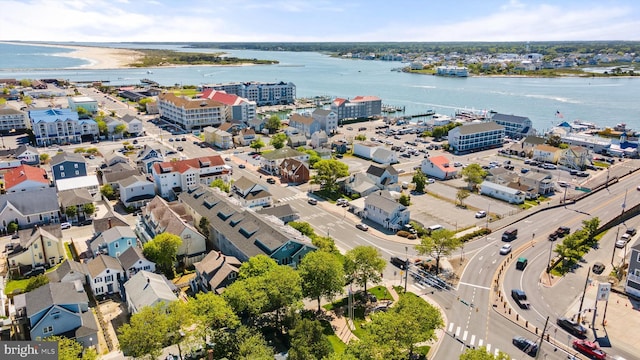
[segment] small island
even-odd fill
[[[238,65],[267,65],[276,64],[280,63],[276,60],[244,59],[235,57],[227,56],[223,52],[215,53],[177,52],[179,51],[148,49],[136,49],[135,51],[142,53],[142,56],[136,59],[135,62],[128,64],[128,66],[141,68],[154,67],[174,66],[197,65],[225,65],[229,66]]]

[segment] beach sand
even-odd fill
[[[37,46],[73,49],[73,51],[62,55],[68,57],[86,60],[91,63],[75,68],[77,69],[106,69],[129,68],[128,64],[134,63],[145,55],[144,54],[134,50],[114,48],[67,45],[63,45],[36,43],[8,42],[1,43],[29,46]]]

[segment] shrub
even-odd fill
[[[464,235],[459,238],[462,242],[466,242],[476,237],[486,235],[492,232],[491,231],[491,230],[487,228],[482,228],[480,229],[475,231]]]
[[[417,239],[417,235],[413,234],[409,234],[409,236],[407,238],[412,240]]]
[[[407,231],[401,230],[397,232],[396,235],[401,236],[399,237],[409,238],[410,235],[414,235]],[[415,234],[414,237],[415,239]]]

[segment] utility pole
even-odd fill
[[[549,257],[548,262],[547,269],[547,273],[549,274],[551,270],[551,260],[552,250],[554,242],[555,241],[550,241]]]
[[[541,347],[544,340],[544,336],[546,331],[547,325],[548,327],[549,316],[547,316],[544,327],[541,334],[540,340],[536,354],[535,358],[537,359],[539,355],[541,352]]]
[[[406,256],[405,263],[405,280],[404,291],[406,294],[407,290],[408,275],[409,269],[409,265],[408,252],[408,248],[409,247],[405,246],[405,252]]]
[[[615,242],[614,243],[612,255],[611,264],[615,269],[614,261],[616,249]],[[617,243],[620,228],[619,224],[617,227],[616,237],[615,238]]]
[[[577,316],[577,322],[579,325],[581,318],[582,314],[582,310],[587,287],[589,282],[589,276],[592,269],[591,265],[588,269],[587,277],[585,283],[582,297],[580,302],[579,309]]]

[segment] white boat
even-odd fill
[[[147,74],[152,74],[154,73],[150,70],[147,70]]]

